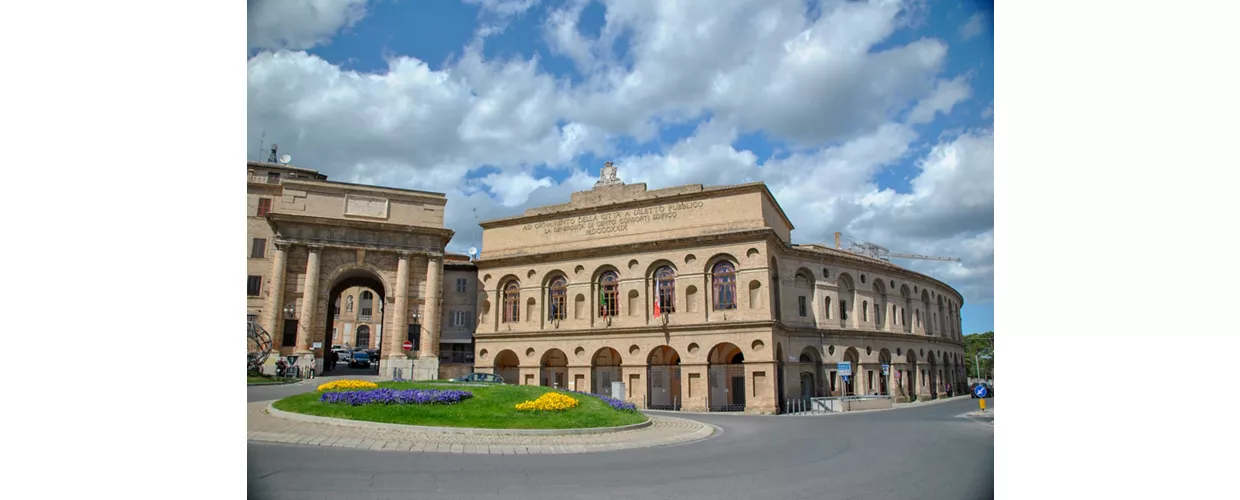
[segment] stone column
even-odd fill
[[[271,337],[273,344],[272,348],[273,356],[269,356],[265,366],[271,366],[263,370],[274,374],[276,361],[280,357],[280,347],[283,343],[282,337],[283,333],[281,328],[283,315],[287,252],[290,246],[286,243],[280,242],[274,244],[275,250],[271,275],[268,286],[268,299],[266,303],[267,314],[263,326]]]
[[[381,376],[390,379],[396,377],[396,369],[400,368],[402,378],[409,380],[414,378],[411,353],[406,353],[403,349],[403,344],[407,339],[410,315],[409,310],[409,286],[410,270],[409,261],[412,255],[405,253],[400,253],[398,257],[396,284],[394,292],[395,303],[391,311],[391,325],[385,339],[384,352],[387,358],[382,361],[383,365]]]
[[[309,251],[303,297],[301,298],[300,317],[297,339],[297,349],[296,353],[301,359],[299,363],[306,369],[314,366],[316,374],[321,372],[320,360],[316,361],[312,345],[311,329],[316,321],[316,310],[318,295],[318,283],[320,271],[320,255],[322,247],[316,246],[310,246]]]
[[[421,344],[419,354],[414,364],[416,376],[415,380],[434,380],[438,378],[439,364],[439,330],[441,323],[442,269],[442,256],[432,254],[427,256],[427,277],[425,285],[426,289],[424,294],[425,302],[422,312],[422,327]]]

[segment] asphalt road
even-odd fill
[[[486,498],[525,499],[689,499],[734,500],[835,499],[964,500],[993,498],[993,425],[960,416],[977,408],[977,400],[963,399],[904,409],[811,417],[677,414],[717,425],[724,432],[705,441],[673,446],[602,453],[530,456],[493,456],[381,452],[307,446],[249,443],[248,448],[249,497],[258,499],[367,498],[466,499]],[[307,390],[304,385],[280,387],[251,388],[251,397],[260,400],[270,393],[295,393]],[[994,399],[987,399],[987,408],[994,408]]]

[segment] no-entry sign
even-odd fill
[[[413,343],[410,341],[405,341],[402,346],[404,351],[411,351],[413,348]]]

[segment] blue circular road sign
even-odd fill
[[[977,384],[979,385],[975,386],[973,391],[976,396],[980,398],[985,398],[987,395],[987,387],[981,384]]]

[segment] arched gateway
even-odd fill
[[[443,209],[447,202],[444,194],[330,182],[322,174],[285,165],[249,161],[252,198],[257,198],[258,216],[265,220],[265,226],[250,224],[250,238],[270,240],[274,249],[264,260],[251,263],[251,283],[260,278],[261,289],[252,305],[261,304],[259,315],[266,330],[282,334],[280,357],[293,357],[301,368],[322,371],[324,356],[331,348],[332,327],[340,294],[352,286],[362,286],[377,292],[362,301],[362,308],[369,302],[373,326],[367,333],[378,347],[380,376],[421,380],[438,378],[438,348],[443,249],[454,234],[443,227]],[[416,350],[407,354],[401,347],[406,340],[412,341]]]

